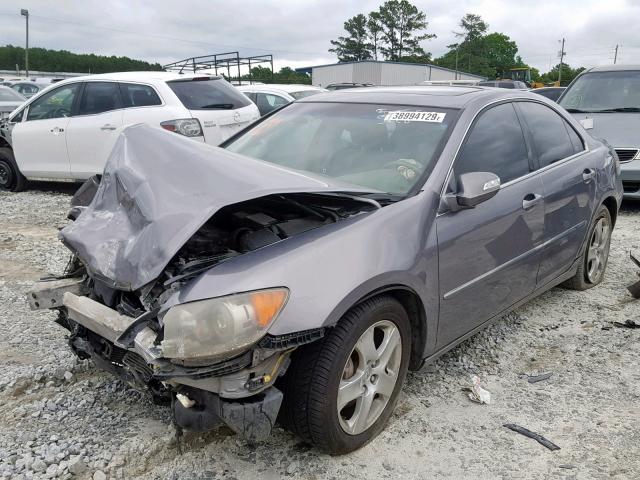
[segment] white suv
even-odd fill
[[[11,114],[6,124],[0,127],[0,168],[4,182],[0,181],[0,188],[15,190],[24,189],[25,178],[31,180],[83,180],[101,172],[120,131],[126,124],[147,123],[215,146],[260,117],[257,107],[231,85],[222,78],[206,74],[181,74],[165,72],[128,72],[77,77],[59,82],[40,92]]]

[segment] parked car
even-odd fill
[[[565,91],[566,87],[544,87],[542,88],[538,88],[531,90],[532,92],[545,97],[555,102],[557,102],[562,93]]]
[[[26,101],[26,98],[18,92],[9,87],[5,86],[0,86],[0,121],[4,119],[9,117],[10,113],[21,105]]]
[[[470,87],[400,87],[350,90],[311,96],[286,105],[215,149],[141,124],[124,129],[99,185],[87,183],[76,198],[71,223],[59,232],[62,241],[75,255],[64,278],[41,285],[28,296],[32,308],[58,309],[57,322],[71,331],[71,350],[150,392],[158,402],[171,403],[176,424],[188,430],[207,430],[223,422],[255,442],[269,434],[279,412],[286,426],[322,451],[340,455],[361,447],[382,431],[394,408],[408,369],[417,370],[522,303],[559,284],[582,291],[602,282],[622,194],[617,159],[609,147],[591,137],[563,108],[533,93]]]
[[[338,90],[356,88],[369,87],[373,87],[374,85],[370,83],[361,83],[345,82],[340,83],[334,83],[326,86],[325,88],[328,90]]]
[[[558,102],[565,108],[594,136],[603,139],[614,147],[622,166],[622,180],[625,198],[640,200],[640,65],[617,65],[595,67],[585,71],[573,80]]]
[[[23,81],[19,81],[15,82],[9,82],[8,86],[15,90],[26,98],[30,98],[37,93],[43,88],[43,84],[39,84],[35,82]]]
[[[324,92],[328,90],[313,86],[297,84],[255,84],[251,85],[243,85],[236,87],[256,104],[262,116],[282,106],[292,102],[298,99]]]
[[[125,125],[143,122],[203,142],[216,145],[237,132],[259,117],[258,109],[248,99],[222,78],[205,74],[182,74],[163,72],[129,72],[76,77],[55,83],[31,98],[0,127],[2,164],[7,182],[0,184],[1,188],[19,190],[25,187],[26,180],[84,180],[102,171],[108,154],[112,149],[119,132]]]
[[[496,80],[494,81],[482,81],[477,83],[478,86],[491,87],[497,88],[514,89],[524,91],[530,90],[525,83],[521,81],[505,80]]]

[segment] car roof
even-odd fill
[[[69,78],[57,83],[69,83],[75,81],[100,80],[131,81],[145,81],[150,82],[159,81],[186,80],[194,78],[209,77],[215,79],[223,78],[222,77],[207,73],[183,73],[159,71],[137,71],[135,72],[122,72],[98,74]]]
[[[447,108],[462,108],[469,103],[476,100],[480,102],[484,100],[488,103],[496,100],[512,98],[528,98],[537,99],[534,95],[526,91],[486,87],[466,86],[410,86],[402,87],[373,87],[338,90],[315,95],[298,100],[297,103],[329,102],[348,103],[370,103],[424,106]]]
[[[262,90],[278,90],[283,91],[287,93],[295,92],[312,90],[316,91],[324,91],[324,89],[316,86],[301,84],[259,84],[255,85],[242,85],[235,87],[242,91],[247,90],[253,90],[257,91]]]
[[[640,64],[627,64],[629,65],[621,64],[614,64],[612,65],[598,66],[590,68],[586,71],[591,72],[600,72],[617,71],[632,70],[636,70],[640,71]]]

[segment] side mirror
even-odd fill
[[[458,192],[456,197],[459,206],[471,208],[495,196],[499,190],[501,185],[500,178],[495,174],[488,172],[472,172],[460,175],[458,183]]]

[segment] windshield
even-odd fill
[[[7,88],[0,88],[0,101],[17,102],[22,102],[26,100],[23,96],[14,90],[10,88],[6,87]]]
[[[252,103],[241,92],[224,80],[215,78],[205,77],[198,77],[190,79],[169,81],[168,85],[188,110],[205,110],[209,109],[230,110],[245,107]]]
[[[249,130],[226,146],[228,150],[286,167],[324,176],[377,191],[398,195],[405,195],[431,171],[449,130],[455,121],[456,110],[428,107],[364,104],[324,103],[305,103],[292,103]]]
[[[640,109],[640,71],[610,71],[608,72],[594,72],[583,74],[568,88],[560,101],[560,105],[569,110],[591,112],[614,110],[618,109],[627,110]]]
[[[289,93],[293,98],[297,100],[303,98],[317,94],[322,92],[322,90],[317,90],[312,89],[308,90],[304,90],[293,92],[289,92]]]

